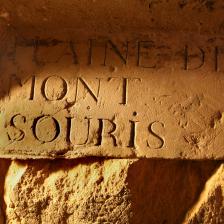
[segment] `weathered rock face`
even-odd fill
[[[215,173],[207,182],[205,186],[205,188],[201,194],[198,201],[192,209],[187,216],[185,223],[197,224],[198,223],[223,223],[224,221],[224,168],[222,164],[217,171]]]
[[[100,223],[104,222],[121,223],[128,223],[130,213],[129,211],[131,206],[129,192],[125,185],[125,181],[127,174],[127,169],[133,161],[123,160],[93,160],[88,160],[68,161],[42,162],[15,162],[10,166],[8,176],[5,185],[5,201],[7,205],[6,211],[8,223],[72,223]]]
[[[184,219],[185,214],[197,201],[197,197],[202,190],[206,181],[215,171],[220,162],[195,162],[163,161],[113,159],[80,159],[76,161],[67,161],[63,160],[55,161],[45,161],[13,162],[10,166],[6,177],[5,186],[6,219],[8,223],[47,223],[67,223],[71,224],[78,223],[132,223],[136,224],[145,223],[181,223]],[[222,187],[219,182],[215,184],[221,189]],[[221,199],[217,197],[216,202]],[[224,175],[219,172],[219,176]],[[209,197],[206,193],[204,197]],[[220,221],[222,216],[220,212]]]

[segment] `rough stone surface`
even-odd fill
[[[115,160],[99,161],[87,162],[83,161],[55,161],[54,163],[38,162],[25,163],[13,162],[9,169],[8,177],[6,178],[5,189],[5,201],[7,205],[7,221],[12,224],[17,223],[56,223],[80,223],[84,224],[89,223],[100,223],[104,222],[121,223],[128,223],[129,217],[130,204],[129,193],[125,186],[125,181],[127,174],[127,170],[131,161],[123,160]]]
[[[11,224],[35,223],[53,223],[58,224],[66,223],[70,224],[79,223],[122,223],[126,224],[131,223],[136,224],[149,223],[167,223],[178,224],[182,222],[186,213],[194,204],[206,181],[217,168],[218,162],[191,162],[163,161],[113,159],[108,160],[100,159],[82,159],[75,161],[36,161],[22,162],[16,161],[11,163],[6,177],[4,198],[6,205],[6,216],[7,222]]]
[[[187,217],[184,223],[196,224],[203,223],[215,223],[219,224],[224,223],[224,167],[222,164],[219,168],[207,182],[199,198],[199,199],[195,205],[191,210],[187,216]]]

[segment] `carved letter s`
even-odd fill
[[[164,138],[162,137],[153,130],[153,128],[156,123],[161,125],[164,129],[165,126],[164,123],[158,121],[154,121],[156,122],[152,122],[149,126],[148,129],[151,134],[156,138],[159,140],[160,144],[158,146],[154,147],[151,146],[148,140],[147,141],[147,146],[154,149],[160,149],[164,146],[165,142]]]

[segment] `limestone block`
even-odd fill
[[[125,181],[127,174],[127,169],[132,161],[124,160],[91,160],[65,161],[45,162],[41,161],[24,163],[14,162],[10,166],[5,185],[5,201],[7,205],[6,214],[8,224],[43,223],[61,224],[64,223],[79,224],[102,223],[127,223],[129,219],[130,202],[128,189],[125,186]]]
[[[188,214],[184,223],[194,224],[198,224],[198,223],[202,224],[213,223],[224,223],[224,167],[222,164],[217,171],[214,174],[207,182],[204,189],[201,194],[198,201]]]
[[[38,223],[45,224],[51,223],[54,224],[72,224],[113,223],[126,224],[130,223],[137,224],[165,223],[180,224],[183,220],[186,213],[194,204],[206,181],[211,175],[220,163],[218,162],[192,162],[139,160],[121,159],[88,159],[86,158],[69,161],[58,160],[56,161],[23,161],[25,162],[14,161],[10,166],[6,177],[4,198],[6,205],[5,211],[7,223],[12,224]]]
[[[63,1],[63,3],[42,0],[34,1],[20,0],[16,2],[3,0],[0,5],[0,52],[0,157],[5,158],[23,159],[76,158],[92,156],[127,158],[210,159],[224,159],[224,134],[223,129],[224,119],[223,88],[224,82],[223,51],[223,1],[136,1],[83,1]],[[210,17],[219,18],[211,21]]]
[[[184,33],[147,32],[143,34],[100,37],[96,36],[92,39],[87,35],[74,37],[74,39],[35,39],[18,36],[7,49],[0,62],[2,88],[0,92],[0,157],[9,158],[78,158],[88,156],[96,156],[134,158],[140,157],[153,158],[210,159],[223,159],[224,146],[223,117],[224,110],[223,97],[223,88],[224,82],[223,69],[222,38],[214,38],[210,35],[203,35]]]

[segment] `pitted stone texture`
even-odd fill
[[[121,159],[83,159],[72,161],[61,160],[55,161],[42,161],[12,162],[7,175],[5,185],[5,197],[7,224],[14,224],[37,223],[46,224],[50,223],[57,224],[61,224],[120,223],[146,224],[155,223],[181,223],[187,211],[194,204],[206,181],[217,166],[219,162],[192,162],[139,160]]]
[[[133,161],[127,160],[100,160],[96,161],[88,160],[88,162],[78,160],[79,162],[71,161],[39,162],[13,162],[10,167],[5,186],[5,201],[7,205],[7,220],[9,224],[21,224],[30,223],[34,224],[39,223],[46,224],[53,223],[58,224],[67,223],[72,224],[77,223],[81,224],[110,222],[115,223],[128,223],[129,218],[130,202],[128,189],[124,186],[128,168]]]
[[[185,223],[188,224],[188,223],[193,224],[219,224],[224,223],[224,165],[221,165],[219,169],[217,171],[207,182],[205,186],[205,188],[202,192],[198,201],[191,211],[189,213],[186,219]]]

